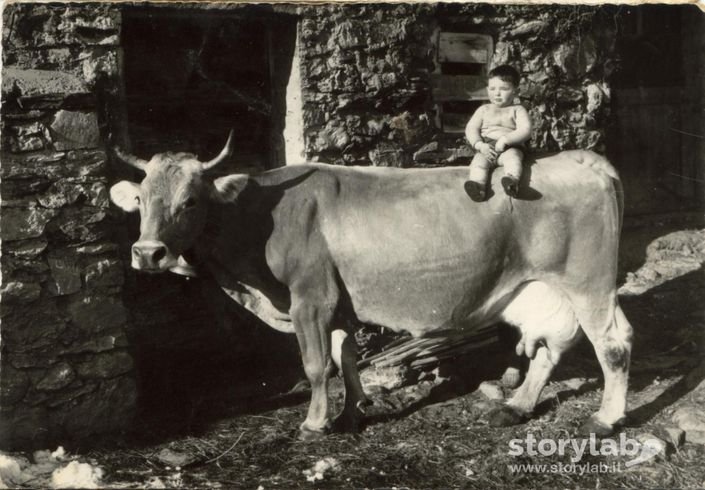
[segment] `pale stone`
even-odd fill
[[[43,391],[55,391],[65,387],[71,383],[75,378],[75,372],[67,362],[61,362],[51,368],[44,378],[36,385],[36,389]]]
[[[71,111],[61,110],[56,113],[50,126],[53,133],[54,145],[55,149],[61,151],[66,150],[86,148],[93,148],[99,145],[100,141],[100,137],[97,116],[94,112]]]
[[[60,94],[62,95],[75,94],[88,94],[89,91],[86,85],[77,77],[71,74],[65,72],[50,70],[22,69],[3,67],[2,72],[2,92],[4,96],[19,92],[22,97],[31,97]]]
[[[40,297],[41,289],[38,284],[24,283],[17,281],[11,281],[9,282],[5,282],[0,289],[0,299],[2,302],[13,303],[27,303],[35,301]]]
[[[37,237],[43,235],[47,223],[56,215],[56,211],[52,210],[33,207],[27,208],[3,208],[2,216],[3,241],[8,241],[20,240]]]
[[[500,400],[504,398],[504,394],[502,388],[493,383],[485,381],[478,386],[478,390],[486,397],[491,400]]]

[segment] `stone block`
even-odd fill
[[[23,278],[24,282],[34,280],[38,283],[44,280],[49,268],[45,261],[39,258],[29,259],[19,258],[8,256],[2,258],[2,272],[8,278]]]
[[[0,300],[9,304],[18,303],[30,303],[35,301],[41,296],[41,288],[38,284],[32,283],[25,283],[17,281],[6,281],[0,289]]]
[[[688,439],[688,435],[690,431],[705,430],[705,410],[698,406],[692,405],[686,405],[676,410],[672,417],[673,422],[682,430],[686,431],[686,439]]]
[[[86,255],[98,255],[106,253],[117,252],[118,250],[118,245],[114,243],[96,243],[77,247],[76,250],[78,253]]]
[[[2,219],[3,241],[9,241],[22,240],[39,237],[44,234],[47,223],[58,213],[54,210],[40,208],[38,207],[11,207],[2,209]]]
[[[394,145],[387,143],[382,143],[369,152],[369,158],[373,165],[383,167],[403,167],[407,166],[409,160],[408,156],[404,150]]]
[[[22,400],[29,387],[29,378],[25,372],[15,369],[11,366],[7,365],[3,365],[2,370],[2,377],[0,381],[0,406],[7,407],[11,406]]]
[[[56,150],[61,151],[86,148],[94,148],[100,145],[100,135],[98,125],[97,115],[93,112],[59,110],[55,115],[50,127],[53,143]]]
[[[104,259],[87,266],[84,272],[86,287],[89,289],[100,287],[122,285],[124,281],[124,273],[121,261],[110,259]]]
[[[2,67],[2,98],[28,98],[55,95],[65,96],[71,94],[90,94],[89,90],[86,84],[75,75],[61,71],[29,69],[20,69],[12,67]]]
[[[97,390],[90,396],[85,396],[58,407],[55,414],[54,423],[64,429],[67,433],[79,438],[94,434],[98,431],[107,432],[127,427],[131,422],[135,412],[136,402],[136,385],[134,380],[129,377],[123,376],[119,378],[106,380],[101,382]]]
[[[132,358],[127,352],[121,351],[115,352],[106,352],[91,356],[87,361],[76,364],[76,369],[79,375],[83,378],[113,378],[132,371],[134,367],[134,363]]]
[[[49,243],[44,238],[39,238],[37,239],[31,239],[3,244],[3,253],[16,257],[24,259],[32,259],[37,257],[45,251]]]
[[[85,207],[80,209],[72,208],[68,208],[63,210],[61,217],[57,219],[57,226],[61,231],[69,240],[82,243],[95,241],[105,237],[108,231],[100,223],[105,219],[107,215],[106,211],[93,209]]]
[[[87,296],[82,298],[73,298],[68,307],[68,311],[74,325],[82,331],[90,335],[110,329],[122,326],[126,323],[127,319],[126,310],[120,301],[114,298],[101,296]]]
[[[540,33],[545,30],[549,27],[549,22],[545,20],[539,20],[541,19],[521,23],[521,24],[516,27],[510,30],[509,36],[514,37],[521,37],[534,36]]]
[[[3,304],[3,324],[2,339],[8,350],[14,353],[30,352],[40,350],[43,355],[52,356],[51,351],[57,347],[57,342],[66,325],[64,317],[58,310],[55,304],[51,301],[43,300],[29,304],[15,305]],[[30,365],[16,364],[12,360],[13,366],[20,368],[29,367],[34,367],[41,364],[42,360],[38,358],[38,354],[34,352],[29,356]],[[20,363],[20,359],[15,359]]]
[[[55,408],[73,401],[80,397],[87,395],[91,395],[98,387],[98,382],[83,382],[79,380],[75,380],[71,385],[57,392],[51,393],[51,397],[45,398],[44,403],[51,408]]]
[[[10,413],[0,413],[0,435],[5,436],[0,439],[0,447],[6,448],[4,449],[29,447],[33,448],[40,447],[44,447],[47,443],[50,432],[50,418],[46,408],[42,407],[30,407],[22,405],[17,407]]]
[[[75,203],[81,198],[89,205],[101,208],[107,208],[109,205],[109,196],[108,191],[104,183],[100,182],[82,182],[82,179],[69,178],[60,180],[54,183],[42,194],[37,199],[42,206],[48,208],[61,208]]]
[[[347,20],[335,25],[328,41],[327,46],[329,50],[340,49],[347,49],[363,47],[367,45],[366,32],[366,27],[355,21]]]
[[[440,147],[439,142],[433,141],[423,146],[413,154],[413,160],[418,163],[439,163],[447,157],[449,153]]]
[[[49,286],[50,293],[59,296],[72,294],[81,290],[81,271],[79,266],[75,257],[68,254],[56,254],[49,257],[48,260],[52,282]]]
[[[6,66],[12,66],[13,68],[26,69],[54,70],[69,73],[74,73],[76,61],[76,55],[72,53],[68,47],[53,48],[26,50],[17,50],[5,53],[6,56],[10,57],[7,61]]]
[[[319,151],[342,150],[350,143],[350,138],[344,127],[340,126],[329,125],[318,133],[317,137],[314,143],[315,151]]]
[[[367,391],[374,391],[374,387],[380,387],[386,390],[393,390],[407,385],[412,382],[415,375],[408,366],[399,365],[401,366],[377,367],[373,366],[363,370],[360,373],[361,382]]]
[[[69,385],[75,379],[76,374],[72,367],[67,362],[60,362],[52,367],[47,373],[36,385],[36,389],[42,391],[54,391],[59,390]]]
[[[504,399],[504,394],[502,388],[494,382],[484,381],[479,385],[478,390],[487,398],[491,400],[499,400]]]
[[[6,133],[3,138],[3,149],[18,153],[41,150],[47,147],[48,141],[50,141],[50,136],[47,128],[42,123],[35,121],[30,122],[22,122],[15,124],[8,124]]]
[[[70,45],[91,45],[102,46],[119,44],[120,14],[119,9],[109,4],[105,5],[95,5],[88,8],[84,6],[73,4],[18,4],[13,6],[12,16],[14,21],[4,29],[3,39],[6,46],[18,48],[27,48],[50,47]]]
[[[71,354],[94,353],[98,353],[112,350],[118,347],[126,347],[128,344],[127,338],[123,332],[116,332],[112,334],[105,335],[78,343],[62,350],[60,354]]]
[[[75,203],[82,194],[82,189],[80,185],[62,180],[53,184],[41,195],[37,197],[38,202],[45,208],[61,208],[69,205]]]
[[[587,86],[586,89],[587,104],[586,108],[589,114],[593,114],[603,107],[603,105],[608,97],[609,89],[602,84],[592,83]]]

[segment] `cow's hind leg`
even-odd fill
[[[325,300],[315,301],[309,295],[305,299],[292,296],[292,306],[290,311],[301,351],[304,369],[311,385],[312,394],[307,416],[304,422],[300,426],[302,439],[313,439],[323,434],[330,427],[328,400],[328,380],[335,367],[331,359],[330,324],[336,304]]]
[[[604,375],[605,383],[604,391],[600,409],[581,427],[580,432],[587,435],[593,433],[602,437],[610,435],[614,430],[615,425],[622,423],[625,417],[627,387],[628,389],[628,374],[632,342],[632,328],[620,306],[616,303],[612,317],[605,328],[604,323],[590,314],[586,314],[584,319],[580,318],[582,328],[593,345]]]
[[[527,355],[531,360],[524,382],[505,405],[491,412],[487,417],[491,426],[504,426],[517,424],[527,419],[532,413],[543,389],[564,352],[576,343],[579,338],[580,330],[576,317],[570,304],[562,293],[549,285],[539,282],[533,282],[524,286],[510,303],[503,314],[505,320],[517,326],[522,334],[516,349],[517,355]]]
[[[366,406],[370,403],[364,392],[360,379],[357,364],[357,348],[354,337],[343,330],[337,329],[332,332],[332,356],[335,363],[342,373],[345,387],[345,400],[344,407],[341,413],[336,419],[333,426],[335,430],[343,432],[358,432],[361,419],[364,415]]]
[[[530,337],[523,343],[518,344],[518,355],[524,349],[527,356],[532,357],[525,380],[506,404],[490,413],[488,420],[491,426],[506,426],[521,423],[530,417],[539,399],[541,393],[556,366],[564,353],[577,342],[580,337],[578,324],[574,321],[564,325],[561,329],[551,330],[544,330],[544,334],[540,338]]]

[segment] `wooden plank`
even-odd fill
[[[439,36],[439,42],[438,61],[443,62],[473,63],[488,64],[493,51],[492,38],[486,35],[471,33],[463,33],[441,32]]]
[[[482,77],[466,75],[453,76],[449,75],[431,74],[431,83],[433,98],[435,102],[455,101],[484,100],[488,100],[485,82]]]
[[[444,133],[464,133],[467,124],[472,114],[467,114],[467,115],[458,113],[444,112],[442,115],[442,124]]]

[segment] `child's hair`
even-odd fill
[[[511,66],[507,65],[499,65],[490,71],[487,78],[498,78],[505,82],[512,83],[516,88],[519,84],[520,78],[518,71]]]

